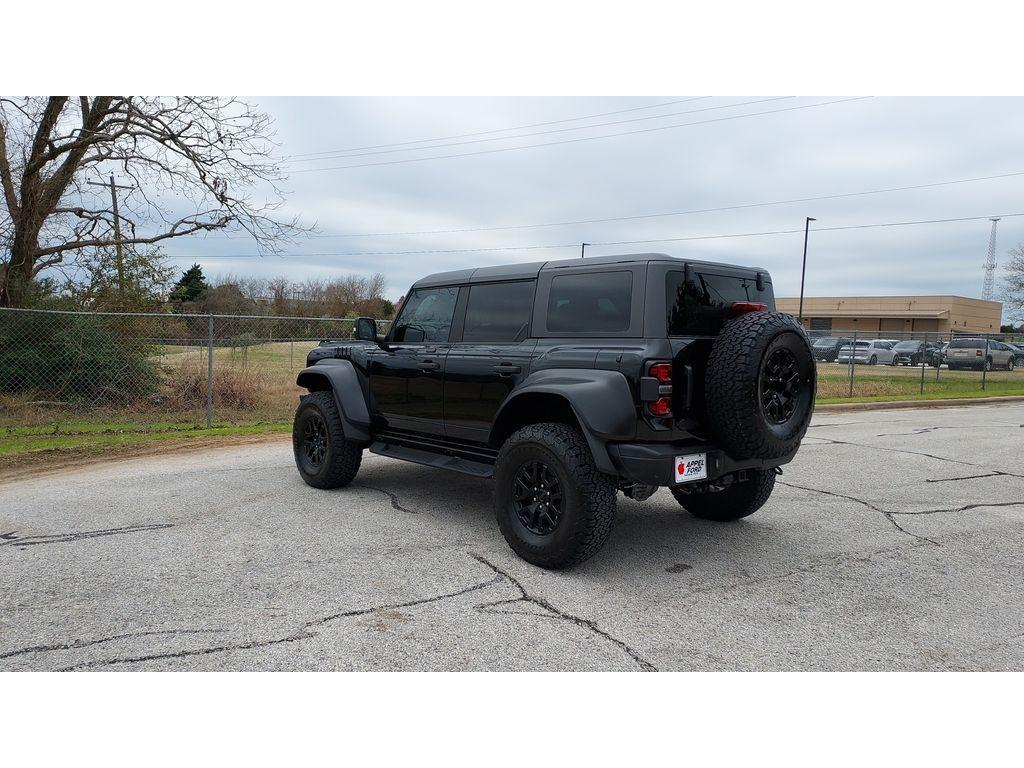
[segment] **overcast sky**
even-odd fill
[[[164,250],[182,267],[197,260],[208,274],[289,275],[293,280],[380,271],[387,275],[389,296],[398,297],[418,276],[448,269],[579,256],[579,244],[789,230],[795,234],[588,247],[587,255],[651,251],[769,268],[779,297],[798,292],[804,216],[813,216],[808,262],[807,295],[955,294],[980,297],[990,224],[987,220],[845,231],[813,231],[819,227],[1024,213],[1024,175],[909,191],[676,216],[508,230],[386,236],[381,233],[497,227],[687,211],[1024,172],[1024,98],[876,98],[660,130],[647,129],[832,101],[842,96],[763,101],[766,97],[717,97],[667,104],[695,97],[636,98],[288,98],[255,100],[274,117],[282,155],[288,156],[287,211],[316,226],[318,235],[295,242],[284,257],[229,258],[257,252],[251,241],[215,235],[171,241]],[[1024,238],[1023,215],[999,223],[998,259]],[[628,135],[418,162],[392,161],[482,151],[641,130]],[[563,248],[404,255],[344,255],[371,252],[515,248],[564,244]],[[302,159],[293,156],[363,147],[363,156]],[[552,121],[566,121],[515,131],[473,134]],[[434,143],[383,145],[454,136]],[[627,110],[581,121],[571,118]],[[373,163],[365,168],[324,169]]]

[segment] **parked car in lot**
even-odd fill
[[[845,337],[824,337],[814,340],[812,347],[812,352],[815,359],[820,361],[829,362],[835,362],[841,346],[851,343],[852,339]]]
[[[927,361],[930,366],[938,368],[946,362],[946,353],[948,346],[948,341],[941,344],[936,344],[927,354]]]
[[[918,366],[923,362],[931,362],[934,356],[934,350],[942,345],[936,343],[913,340],[899,341],[893,348],[896,355],[896,364],[903,365]]]
[[[494,480],[493,504],[498,526],[513,550],[528,562],[547,568],[565,568],[589,558],[605,543],[612,529],[618,491],[640,502],[664,486],[684,511],[708,521],[729,522],[751,515],[768,500],[781,467],[795,457],[813,412],[816,382],[810,344],[794,317],[776,312],[770,275],[763,269],[678,259],[654,253],[463,269],[428,276],[415,283],[385,335],[369,317],[356,319],[354,340],[324,341],[310,352],[296,383],[304,388],[293,426],[293,450],[299,474],[312,488],[339,489],[354,481],[364,452]]]
[[[951,370],[967,369],[984,370],[990,370],[994,367],[1004,368],[1012,371],[1016,366],[1014,352],[1008,345],[998,341],[982,338],[955,338],[949,342],[946,361]]]
[[[896,365],[896,355],[894,351],[892,341],[876,339],[872,340],[857,341],[852,344],[847,344],[840,348],[837,358],[837,362],[844,363],[849,363],[852,355],[853,363],[862,363],[870,365],[883,364]]]
[[[1024,365],[1024,345],[1013,343],[1005,343],[1013,352],[1014,365],[1018,367]]]

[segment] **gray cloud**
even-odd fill
[[[324,233],[348,234],[484,227],[645,214],[856,191],[1023,171],[1024,100],[1017,98],[893,98],[889,97],[662,131],[516,151],[414,163],[291,174],[287,208]],[[250,240],[213,237],[172,242],[165,250],[181,264],[198,259],[210,273],[286,274],[295,278],[381,271],[388,275],[390,295],[397,296],[424,273],[478,264],[574,257],[579,247],[544,250],[391,256],[306,256],[313,253],[489,248],[664,238],[801,228],[806,214],[826,226],[1024,212],[1024,176],[1015,178],[863,197],[664,218],[506,231],[336,238],[312,237],[293,244],[287,257],[224,258],[256,252]],[[282,154],[288,155],[452,135],[636,107],[682,97],[653,98],[296,98],[260,100],[276,119]],[[980,292],[989,223],[980,221],[811,234],[808,276],[809,294],[951,293],[974,296]],[[780,296],[797,291],[802,234],[587,249],[589,254],[646,251],[765,266],[771,270]],[[426,156],[593,135],[827,100],[803,99],[535,137],[364,157],[288,164],[291,169]],[[585,124],[740,102],[748,98],[718,98],[581,122]],[[1024,217],[1000,222],[1000,256],[1024,238]]]

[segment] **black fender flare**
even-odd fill
[[[637,417],[634,396],[624,375],[620,371],[595,369],[544,369],[531,374],[502,405],[495,417],[492,428],[492,436],[504,413],[521,397],[531,394],[548,394],[560,396],[567,401],[581,427],[598,469],[609,474],[619,473],[607,450],[607,441],[627,441],[635,438]]]
[[[347,438],[360,442],[371,443],[370,429],[371,419],[368,406],[359,379],[359,374],[350,360],[324,360],[313,366],[308,367],[299,372],[296,383],[310,391],[332,390],[338,406]]]

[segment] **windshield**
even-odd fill
[[[830,337],[822,338],[816,340],[813,345],[816,346],[832,346],[840,340],[838,338]]]
[[[897,344],[893,349],[900,350],[916,350],[920,346],[920,342],[914,341],[902,341]]]

